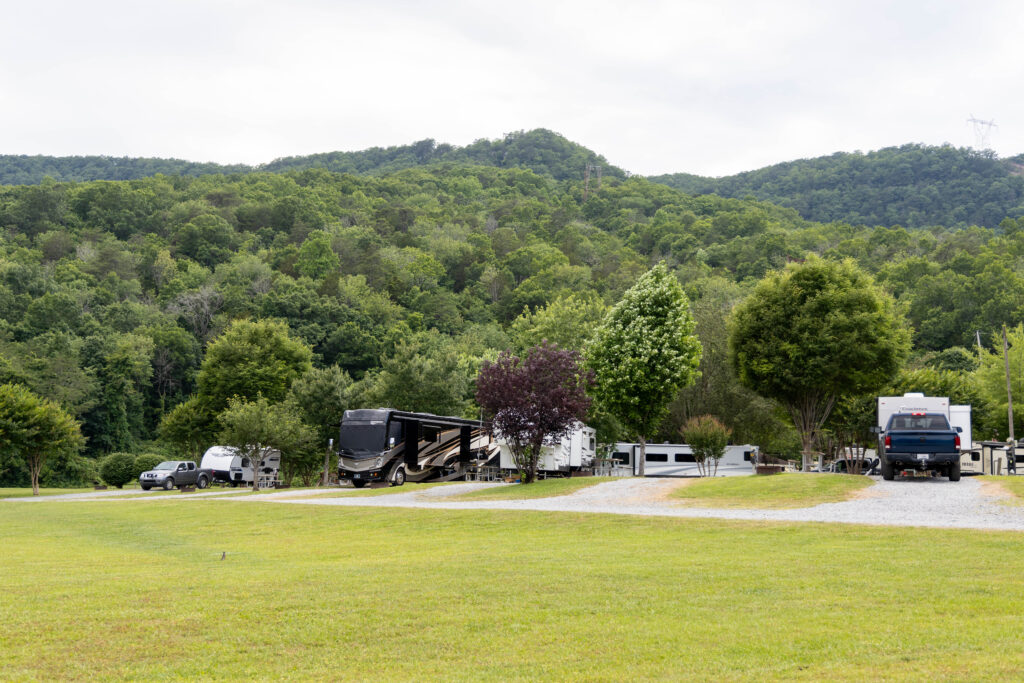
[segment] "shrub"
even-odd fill
[[[135,458],[133,474],[135,480],[144,472],[152,469],[161,462],[168,459],[158,454],[152,453],[144,453]]]
[[[106,457],[102,462],[100,469],[100,474],[103,480],[106,484],[121,488],[135,478],[135,458],[132,454],[119,452],[115,452]]]
[[[723,456],[731,434],[731,430],[713,416],[709,415],[691,417],[680,430],[685,441],[691,448],[699,470],[702,476],[713,475],[717,472],[718,460]]]

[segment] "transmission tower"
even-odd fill
[[[591,163],[587,163],[585,166],[584,175],[585,182],[584,195],[583,199],[586,201],[589,193],[589,186],[591,174],[591,171],[597,171],[597,189],[601,189],[601,182],[603,167],[599,165]]]
[[[982,120],[975,117],[972,113],[967,122],[973,124],[976,142],[976,149],[981,150],[988,149],[989,136],[993,127],[998,127],[993,120]]]

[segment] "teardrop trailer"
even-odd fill
[[[342,418],[337,446],[339,482],[348,481],[358,488],[371,484],[399,486],[406,482],[443,481],[463,478],[475,467],[486,464],[498,456],[498,448],[491,437],[486,423],[468,419],[382,408],[346,410]]]

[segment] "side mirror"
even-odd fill
[[[961,426],[957,426],[956,428],[955,426],[956,432],[961,433],[963,432],[963,428]]]

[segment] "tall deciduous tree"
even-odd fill
[[[284,323],[269,320],[243,321],[236,322],[209,346],[197,378],[199,399],[212,414],[217,414],[226,407],[230,398],[254,399],[260,394],[273,404],[284,399],[292,382],[310,369],[312,352],[309,346],[293,338]]]
[[[539,454],[545,439],[560,439],[571,431],[576,422],[582,420],[590,404],[586,389],[591,381],[590,373],[580,367],[580,352],[562,349],[546,343],[529,349],[523,359],[504,351],[495,362],[485,362],[478,375],[476,398],[484,413],[491,418],[495,432],[507,442],[524,483],[531,483],[536,479]]]
[[[910,333],[890,297],[883,293],[868,276],[851,261],[835,262],[812,257],[805,264],[795,264],[767,276],[734,312],[730,334],[730,351],[733,368],[742,382],[760,394],[779,401],[788,411],[801,438],[804,471],[809,470],[815,440],[838,397],[877,390],[893,378],[910,349]]]
[[[78,423],[54,402],[40,398],[23,386],[14,384],[0,385],[0,452],[4,457],[19,460],[26,466],[30,473],[33,495],[39,495],[39,477],[44,466],[50,459],[64,455],[69,456],[78,452],[84,444]]]
[[[679,283],[663,264],[659,264],[641,277],[608,314],[588,349],[588,363],[596,375],[595,395],[597,399],[640,443],[638,475],[643,476],[647,441],[666,414],[668,405],[680,389],[695,380],[702,351],[686,296]]]

